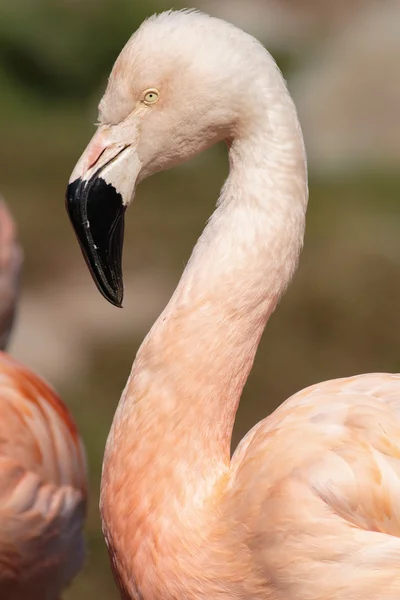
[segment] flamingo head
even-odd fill
[[[194,11],[171,11],[147,19],[129,40],[114,64],[105,93],[99,104],[98,129],[72,172],[67,192],[67,209],[87,264],[100,291],[113,305],[122,306],[123,286],[121,265],[125,209],[132,201],[137,183],[155,172],[166,169],[190,158],[220,140],[234,138],[244,116],[257,106],[258,102],[255,74],[257,70],[257,50],[262,48],[255,39],[228,23]],[[254,61],[254,69],[248,68]]]

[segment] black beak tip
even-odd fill
[[[97,288],[106,300],[116,307],[122,308],[124,288],[121,267],[124,230],[124,219],[125,207],[122,201],[122,196],[115,188],[96,173],[89,181],[82,181],[80,178],[69,184],[66,195],[66,208],[86,262]]]
[[[104,298],[114,306],[119,308],[123,308],[123,288],[117,289],[112,291],[108,289],[109,290],[105,290],[103,289],[98,286],[100,291]]]

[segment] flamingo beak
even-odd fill
[[[71,176],[66,194],[66,208],[84,257],[94,281],[102,295],[112,304],[118,307],[122,307],[123,294],[122,255],[124,232],[124,217],[126,208],[133,199],[137,177],[141,166],[135,149],[132,145],[120,143],[108,143],[100,130],[94,137],[78,162]]]

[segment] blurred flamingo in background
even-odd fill
[[[14,222],[4,201],[0,195],[0,349],[5,350],[7,346],[11,332],[15,316],[19,291],[19,284],[22,262],[23,260],[22,251],[17,241]]]
[[[0,353],[0,600],[58,600],[63,590],[82,567],[84,559],[83,527],[86,510],[86,461],[84,449],[76,427],[67,409],[51,387],[35,374],[4,352]],[[17,240],[14,222],[4,202],[0,198],[0,342],[2,351],[7,347],[17,303],[19,278],[22,262],[22,253]]]
[[[294,105],[274,60],[255,39],[227,23],[196,12],[165,12],[146,21],[128,42],[114,65],[99,111],[99,129],[73,171],[67,194],[67,208],[86,260],[99,289],[110,302],[121,306],[123,289],[121,267],[124,211],[133,198],[136,184],[153,173],[182,162],[222,139],[228,142],[230,170],[214,212],[196,246],[170,302],[139,349],[108,438],[103,467],[101,505],[103,528],[115,576],[123,598],[139,600],[223,599],[316,600],[394,600],[400,597],[400,375],[370,374],[323,382],[297,393],[249,432],[230,459],[231,435],[238,403],[264,328],[295,271],[303,239],[308,194],[306,161],[302,135]]]

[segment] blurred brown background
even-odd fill
[[[16,217],[26,256],[20,307],[11,352],[47,378],[57,388],[76,417],[88,450],[91,484],[91,505],[87,530],[89,551],[86,568],[66,595],[67,600],[118,598],[109,569],[98,517],[98,491],[103,448],[113,414],[138,345],[169,298],[191,250],[212,208],[228,169],[224,147],[215,148],[188,164],[143,183],[128,214],[124,260],[126,288],[124,310],[113,308],[99,295],[86,269],[64,209],[64,193],[71,170],[93,132],[97,105],[110,69],[122,45],[146,16],[171,7],[169,3],[153,0],[1,0],[0,5],[0,188]],[[267,328],[238,416],[233,445],[251,426],[297,389],[324,379],[370,371],[400,371],[400,60],[400,0],[198,0],[195,7],[230,20],[260,38],[277,60],[284,73],[299,110],[309,156],[310,196],[306,242],[296,278]]]

